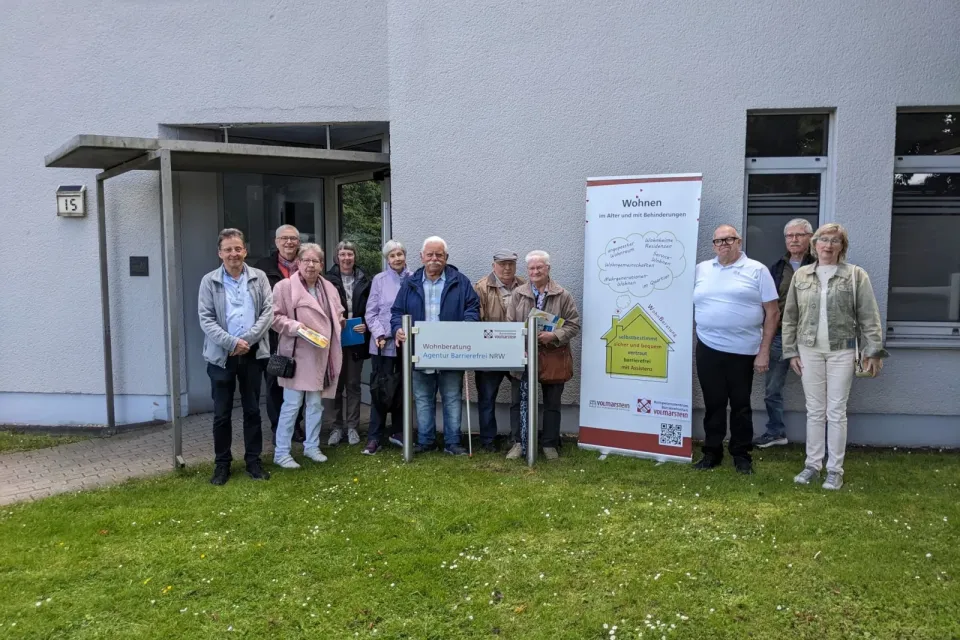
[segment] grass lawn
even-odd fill
[[[275,473],[269,482],[251,482],[238,463],[226,488],[208,485],[210,468],[4,508],[0,514],[0,637],[35,638],[587,638],[948,638],[960,636],[960,531],[960,467],[955,453],[850,450],[845,488],[837,493],[791,483],[803,460],[799,447],[759,453],[754,477],[736,476],[728,457],[721,469],[699,473],[688,466],[617,457],[603,460],[565,445],[561,461],[528,471],[522,463],[482,454],[470,459],[428,454],[405,466],[396,448],[365,458],[356,447],[331,450],[329,463]]]
[[[18,432],[0,430],[0,454],[46,448],[86,440],[90,436],[65,436],[41,434],[30,434]]]

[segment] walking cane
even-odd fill
[[[470,410],[470,397],[468,379],[466,372],[464,373],[464,391],[466,402],[467,425],[468,429],[468,457],[472,457],[472,434]]]

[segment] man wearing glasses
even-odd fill
[[[765,403],[768,419],[765,432],[753,442],[759,448],[788,444],[783,417],[783,404],[782,391],[789,368],[789,360],[782,360],[782,336],[781,331],[783,310],[793,275],[800,267],[812,263],[814,259],[810,252],[810,240],[814,230],[811,224],[807,219],[797,218],[787,223],[784,229],[786,254],[769,268],[779,295],[778,304],[780,316],[770,352],[770,368],[765,379]]]
[[[697,339],[696,356],[697,375],[702,389],[705,407],[703,457],[693,466],[703,471],[720,465],[723,457],[723,441],[727,431],[727,406],[730,406],[730,437],[728,447],[738,473],[753,474],[751,453],[753,437],[752,413],[750,399],[754,373],[764,373],[769,369],[770,348],[779,321],[778,294],[771,274],[765,266],[742,253],[739,233],[731,225],[721,225],[714,231],[712,243],[717,258],[697,264],[695,274],[694,301]]]
[[[297,256],[301,242],[298,230],[293,225],[284,225],[277,228],[275,235],[276,250],[266,257],[260,259],[254,266],[265,273],[268,279],[271,291],[282,280],[288,278],[297,271]],[[278,383],[277,378],[264,371],[264,378],[267,390],[266,409],[273,433],[277,431],[280,409],[283,403],[283,390]],[[304,442],[303,418],[303,409],[301,408],[293,438],[297,442]],[[277,333],[271,329],[269,333],[270,353],[276,354],[279,337]]]

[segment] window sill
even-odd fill
[[[890,338],[885,342],[885,347],[889,349],[960,349],[960,339],[947,337],[931,337],[927,338],[909,337],[900,337],[898,338]]]

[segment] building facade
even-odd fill
[[[388,152],[390,170],[307,177],[273,174],[177,172],[174,187],[180,249],[184,410],[209,411],[209,385],[199,355],[195,291],[202,274],[217,266],[216,233],[222,225],[246,228],[253,257],[267,252],[277,224],[290,221],[330,249],[341,236],[376,232],[405,242],[414,267],[422,238],[439,234],[451,244],[451,262],[475,280],[488,272],[494,249],[546,249],[553,257],[553,277],[582,299],[584,189],[587,176],[702,172],[701,260],[712,255],[706,238],[719,223],[732,223],[744,234],[746,254],[770,263],[782,248],[782,224],[794,216],[843,223],[851,237],[850,259],[871,274],[892,356],[880,379],[855,381],[850,400],[850,441],[877,444],[960,446],[960,80],[960,5],[954,0],[851,2],[808,0],[762,4],[733,0],[710,3],[546,2],[419,3],[407,0],[298,2],[121,3],[85,0],[67,4],[17,1],[7,4],[0,30],[0,120],[5,142],[0,167],[3,348],[9,365],[0,369],[0,424],[103,424],[105,413],[96,218],[56,216],[54,197],[58,185],[94,185],[94,170],[44,168],[44,156],[79,133]],[[167,418],[160,202],[156,173],[131,173],[107,183],[107,228],[117,422],[132,423]],[[793,375],[785,391],[789,436],[803,436],[803,396]],[[564,428],[576,430],[577,377],[566,389]],[[758,431],[763,423],[762,380],[757,380],[754,406]],[[131,275],[131,258],[147,258],[148,276]],[[372,191],[380,197],[379,208],[357,212]],[[94,194],[87,193],[87,210],[95,211]]]

